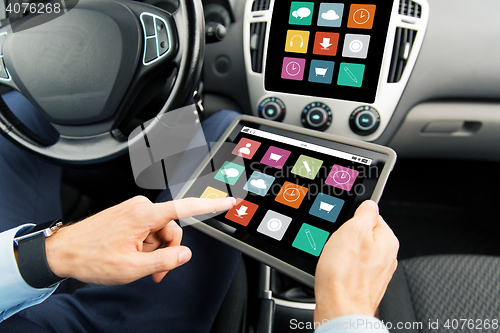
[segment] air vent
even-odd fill
[[[262,73],[263,69],[263,61],[264,45],[266,33],[267,23],[265,22],[260,22],[256,23],[252,23],[250,27],[250,46],[251,58],[252,70],[257,73]]]
[[[399,14],[403,15],[417,18],[421,18],[421,5],[413,1],[409,0],[400,0],[399,13]]]
[[[393,52],[389,74],[388,81],[390,83],[395,83],[400,81],[407,63],[410,54],[414,44],[417,33],[417,31],[409,29],[403,28],[397,28],[396,33]]]
[[[252,12],[257,11],[268,10],[270,6],[270,1],[272,0],[255,0],[252,6]]]

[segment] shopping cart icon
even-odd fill
[[[269,159],[274,161],[277,162],[282,158],[282,155],[274,154],[276,153],[271,153]]]
[[[325,68],[317,67],[316,66],[315,71],[316,76],[320,76],[325,77],[325,76],[327,72],[328,68]]]
[[[321,201],[320,204],[320,211],[323,210],[327,212],[328,213],[330,213],[335,206],[336,205],[334,205]]]

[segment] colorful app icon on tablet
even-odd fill
[[[275,179],[275,177],[267,175],[255,170],[245,185],[243,189],[248,191],[261,196],[265,196],[273,183]]]
[[[259,206],[255,204],[245,200],[238,198],[236,201],[236,205],[226,213],[225,217],[230,220],[244,226],[247,226],[257,210]]]
[[[301,227],[294,241],[293,240],[292,246],[305,252],[313,255],[319,257],[324,246],[330,235],[329,232],[313,226],[306,223],[304,223]]]
[[[261,144],[261,143],[256,141],[245,138],[241,138],[237,145],[232,152],[232,154],[248,159],[251,159],[257,151]]]
[[[271,146],[266,153],[260,162],[263,164],[279,169],[283,169],[282,168],[287,160],[291,153],[290,151],[272,146]]]
[[[262,221],[257,230],[257,231],[261,233],[277,240],[281,240],[282,239],[292,220],[292,218],[276,212],[269,210],[264,217]]]
[[[289,182],[285,182],[280,191],[276,197],[275,201],[279,202],[283,204],[297,209],[301,204],[305,197],[308,191],[308,188]]]
[[[226,161],[223,165],[218,172],[214,178],[218,180],[226,183],[230,185],[234,185],[242,174],[244,173],[245,167],[231,162]]]
[[[200,197],[201,198],[207,198],[212,199],[223,198],[227,197],[227,193],[219,190],[212,187],[208,186],[205,190]]]
[[[334,165],[331,170],[325,182],[326,184],[348,191],[350,191],[359,173],[359,171],[352,169],[340,166],[341,165]]]

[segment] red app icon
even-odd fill
[[[244,226],[247,226],[254,215],[259,206],[253,203],[247,201],[237,197],[236,201],[236,205],[226,213],[225,217],[229,220],[235,222]]]
[[[317,32],[315,36],[314,48],[313,49],[313,54],[320,55],[332,56],[336,56],[337,52],[339,37],[339,33]]]
[[[250,159],[252,158],[258,149],[261,144],[261,143],[256,141],[245,138],[242,138],[232,152],[232,154],[243,157],[243,158]]]

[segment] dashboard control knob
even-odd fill
[[[275,121],[281,121],[285,118],[286,109],[285,104],[279,99],[274,97],[270,97],[263,100],[259,105],[259,116],[262,118]]]
[[[326,130],[331,125],[333,118],[333,114],[329,107],[323,103],[315,102],[308,105],[303,109],[301,117],[301,121],[304,127],[322,131]]]
[[[378,128],[380,123],[380,116],[377,110],[372,107],[367,106],[363,106],[358,108],[351,114],[349,122],[352,130],[355,133],[362,136],[366,136],[371,134],[375,132]]]

